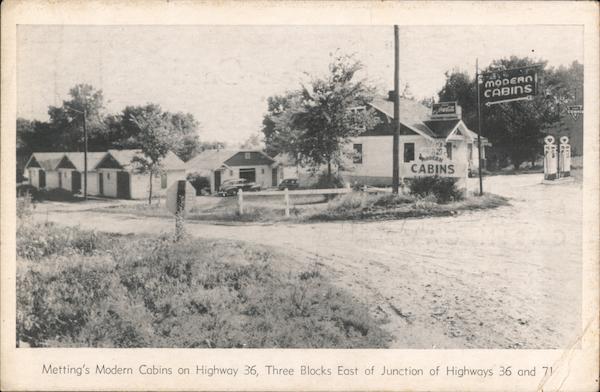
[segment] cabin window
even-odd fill
[[[468,151],[468,159],[471,160],[473,159],[473,145],[474,144],[470,143],[467,145]]]
[[[161,179],[161,189],[163,189],[167,188],[167,175],[166,173],[162,173],[160,177]]]
[[[406,163],[411,162],[415,160],[415,144],[413,143],[404,143],[404,153],[403,155],[405,164]]]
[[[251,159],[251,153],[249,152],[247,152],[243,155],[245,155],[245,159],[247,160]]]
[[[353,157],[353,163],[358,164],[362,164],[362,157],[363,159],[362,150],[362,144],[353,144],[353,148],[354,152]]]
[[[265,174],[265,170],[263,167],[261,170],[261,174]]]
[[[447,143],[446,144],[446,151],[448,159],[452,160],[452,144],[453,143],[449,142]]]
[[[108,172],[107,175],[107,179],[110,180],[110,172]]]

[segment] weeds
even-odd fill
[[[285,273],[280,266],[285,264],[284,256],[264,247],[226,240],[214,241],[185,238],[176,243],[171,236],[134,236],[118,237],[49,225],[34,227],[19,227],[17,286],[17,339],[35,347],[282,347],[332,347],[341,348],[364,347],[386,347],[391,339],[369,315],[367,308],[347,293],[333,286],[321,273],[316,265],[298,274]]]

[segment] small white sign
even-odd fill
[[[166,195],[166,207],[171,213],[176,214],[178,209],[178,203],[181,203],[184,213],[189,213],[195,204],[196,192],[195,188],[187,181],[183,180],[174,182],[167,190]]]
[[[400,176],[407,178],[432,176],[447,177],[453,177],[458,178],[467,176],[467,167],[466,163],[453,161],[446,159],[429,159],[427,160],[418,160],[411,162],[400,164]]]

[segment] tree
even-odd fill
[[[246,141],[241,144],[241,149],[251,150],[255,150],[262,149],[262,142],[260,134],[256,133],[251,135],[250,135]]]
[[[329,72],[326,77],[313,79],[307,87],[303,85],[299,91],[288,93],[282,97],[275,97],[269,100],[270,112],[265,118],[263,130],[268,144],[299,159],[303,163],[315,168],[327,165],[327,175],[331,182],[332,164],[340,165],[345,155],[344,148],[352,137],[357,136],[366,129],[370,129],[377,123],[375,112],[366,106],[373,98],[374,90],[366,85],[364,81],[355,81],[356,72],[363,66],[350,56],[336,54],[329,66]]]
[[[133,114],[124,120],[129,121],[137,126],[139,131],[135,137],[135,144],[141,148],[143,155],[134,157],[133,163],[137,164],[139,173],[149,173],[149,190],[148,201],[151,205],[152,195],[152,184],[154,175],[160,173],[162,166],[162,161],[169,151],[177,148],[179,140],[178,135],[173,131],[173,127],[170,116],[162,111],[159,105],[149,104],[136,114]]]

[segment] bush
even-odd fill
[[[461,200],[463,196],[462,192],[456,187],[456,179],[454,178],[433,176],[431,177],[419,177],[408,180],[409,193],[416,196],[424,198],[430,195],[434,196],[438,203],[448,203],[448,202]]]
[[[327,173],[321,173],[318,177],[317,183],[312,188],[319,189],[344,188],[345,184],[344,180],[339,176],[333,173],[331,176],[328,176]]]
[[[210,181],[209,177],[204,176],[199,173],[189,173],[186,178],[194,187],[196,191],[197,196],[201,195],[203,191],[206,192],[210,192]]]

